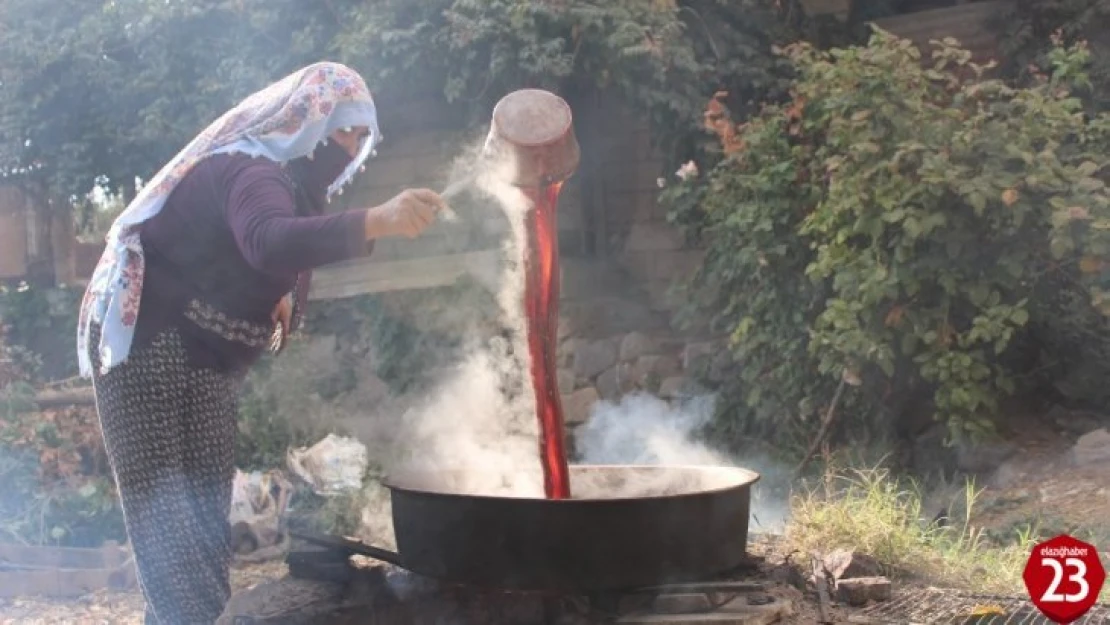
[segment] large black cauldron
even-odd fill
[[[442,582],[508,590],[572,592],[628,589],[662,584],[702,580],[742,565],[746,554],[752,485],[760,478],[755,472],[733,467],[655,466],[602,466],[580,465],[570,467],[575,499],[559,500],[491,496],[451,491],[449,475],[398,475],[384,481],[390,491],[397,552],[359,545],[354,550]]]

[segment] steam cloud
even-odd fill
[[[530,381],[523,297],[524,215],[530,203],[521,191],[505,182],[511,178],[510,164],[485,162],[481,171],[471,169],[480,145],[467,150],[451,173],[451,186],[468,179],[496,204],[508,220],[511,234],[504,243],[505,260],[498,297],[503,323],[510,331],[508,337],[470,346],[467,355],[427,396],[412,403],[388,437],[379,438],[375,447],[382,449],[384,440],[391,452],[381,457],[387,474],[433,478],[435,490],[518,497],[543,497],[543,481],[538,452],[539,433]],[[738,464],[722,452],[696,441],[696,433],[713,416],[713,397],[701,397],[675,407],[653,396],[632,394],[619,403],[598,403],[590,422],[577,432],[577,444],[585,464],[683,465],[692,466],[742,466],[765,473],[773,468],[767,461]],[[378,484],[371,484],[363,494],[368,500],[362,516],[362,534],[370,543],[394,547],[388,492]],[[606,496],[635,496],[710,486],[659,482],[656,475],[652,481],[605,486],[619,490]],[[778,525],[786,506],[781,502],[764,502],[757,485],[753,502],[757,527]],[[582,483],[577,493],[592,497],[595,485]]]
[[[542,475],[537,456],[538,425],[535,418],[535,404],[527,374],[530,364],[526,340],[523,304],[523,277],[524,215],[530,204],[522,192],[503,181],[511,179],[508,164],[489,163],[474,177],[477,186],[497,202],[510,222],[511,234],[504,246],[505,262],[498,299],[504,323],[509,330],[509,338],[496,337],[486,345],[474,345],[460,365],[441,384],[428,400],[414,407],[404,418],[406,425],[404,446],[412,451],[390,470],[399,474],[434,474],[446,482],[441,487],[457,491],[516,496],[542,496]]]
[[[755,471],[761,475],[761,481],[754,486],[752,499],[753,529],[766,532],[781,532],[787,511],[788,469],[765,454],[752,451],[734,456],[702,440],[698,435],[714,416],[716,399],[713,395],[703,395],[672,404],[648,394],[633,394],[624,397],[620,402],[601,402],[595,406],[590,420],[578,431],[577,446],[585,464],[611,464],[740,467]],[[628,483],[622,486],[625,496],[636,493],[651,494],[680,491],[688,487],[676,479],[665,483]],[[704,483],[693,487],[712,488],[714,484]]]
[[[636,394],[625,397],[620,403],[602,402],[596,407],[590,420],[579,432],[578,445],[586,464],[624,464],[722,466],[733,464],[723,454],[695,441],[694,437],[698,430],[708,423],[713,413],[713,397],[707,396],[694,398],[675,408],[666,402],[650,395]]]

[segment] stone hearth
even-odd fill
[[[783,621],[793,613],[797,597],[795,591],[760,578],[758,561],[719,581],[656,587],[628,593],[609,593],[575,596],[484,590],[441,584],[395,567],[326,547],[298,545],[288,558],[290,575],[283,579],[267,582],[234,597],[218,623],[222,625],[311,625],[327,623],[337,625],[472,625],[497,623],[525,625],[662,624],[714,623],[720,625],[764,625]]]

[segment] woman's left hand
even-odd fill
[[[271,316],[274,323],[281,323],[284,336],[288,336],[290,331],[290,327],[292,316],[292,300],[291,296],[287,294],[279,301]]]

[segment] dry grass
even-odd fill
[[[1032,547],[1033,527],[1015,534],[1013,543],[1000,547],[986,540],[983,531],[970,525],[971,513],[980,493],[971,482],[966,485],[963,518],[951,519],[944,528],[923,517],[922,493],[915,484],[897,479],[883,468],[827,472],[819,484],[792,496],[790,521],[785,531],[790,548],[806,553],[841,548],[851,548],[874,557],[887,566],[892,574],[914,577],[930,583],[988,593],[1025,594],[1021,575]]]

